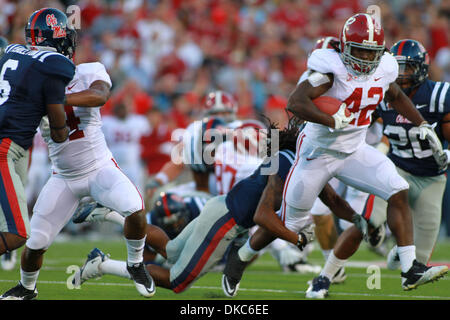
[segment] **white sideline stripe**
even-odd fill
[[[352,293],[338,292],[332,291],[331,295],[336,295],[349,296],[353,295],[367,297],[380,297],[401,298],[410,297],[408,298],[427,299],[443,299],[448,300],[450,297],[440,296],[417,296],[394,294],[379,294],[357,293]],[[274,289],[264,289],[258,288],[254,289],[250,288],[239,288],[239,291],[256,292],[279,293],[284,293],[305,294],[307,291],[294,291]],[[91,282],[85,282],[83,286],[87,285],[96,286],[113,286],[132,287],[136,286],[134,284],[124,283],[109,283],[99,282],[95,283]],[[207,289],[218,290],[222,291],[222,287],[204,286],[192,286],[191,289]],[[64,281],[39,281],[36,283],[49,284],[54,284],[64,285],[68,284]],[[16,283],[18,280],[0,280],[0,282],[11,282]]]

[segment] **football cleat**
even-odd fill
[[[240,247],[234,243],[231,246],[227,256],[226,264],[223,272],[222,283],[222,288],[225,295],[229,297],[233,297],[237,294],[239,287],[240,282],[245,269],[249,262],[242,261],[239,256],[238,252]]]
[[[397,252],[397,246],[394,246],[390,251],[387,256],[387,268],[391,270],[395,270],[399,269],[401,265],[399,256]]]
[[[143,296],[148,298],[153,296],[155,294],[156,290],[155,284],[153,279],[148,272],[142,262],[131,266],[127,264],[127,269],[132,279],[135,283],[136,288],[139,293]]]
[[[228,297],[235,297],[239,289],[240,281],[238,281],[234,279],[227,277],[224,273],[222,276],[222,287],[224,294]]]
[[[76,210],[73,216],[72,221],[77,224],[85,222],[99,222],[106,221],[106,215],[112,211],[108,208],[104,207],[93,200],[89,202],[81,203]]]
[[[339,284],[344,282],[347,277],[346,273],[345,272],[345,268],[343,267],[341,267],[336,273],[331,280],[331,283],[334,284]]]
[[[321,268],[319,265],[315,265],[309,264],[307,261],[301,260],[297,262],[283,267],[283,271],[286,272],[296,272],[302,274],[309,273],[313,273],[317,274],[321,272]]]
[[[368,235],[367,240],[369,244],[372,248],[377,248],[381,246],[385,239],[386,235],[386,229],[383,223],[380,226],[375,229]]]
[[[14,269],[17,259],[17,254],[15,250],[4,253],[1,257],[0,262],[0,264],[1,268],[6,271],[9,271]]]
[[[331,283],[329,279],[327,277],[323,276],[319,276],[315,278],[314,278],[312,282],[309,286],[306,292],[306,298],[315,299],[323,299],[328,296],[328,291]]]
[[[19,281],[18,285],[5,292],[1,297],[0,295],[0,300],[31,300],[36,298],[38,293],[37,289],[31,290],[27,289],[22,285],[20,281]]]
[[[448,266],[442,266],[428,267],[421,263],[416,260],[414,260],[413,264],[409,270],[405,273],[401,272],[402,280],[402,288],[406,291],[414,289],[421,285],[431,282],[435,281],[444,276],[448,271]]]
[[[82,284],[86,281],[90,279],[97,279],[103,276],[103,273],[101,272],[99,267],[101,263],[108,259],[109,259],[107,255],[103,253],[100,249],[94,248],[88,255],[87,260],[79,271],[76,272],[72,282],[73,285],[78,286]]]

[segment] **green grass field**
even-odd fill
[[[118,240],[108,241],[91,241],[73,240],[75,241],[54,243],[45,256],[44,265],[41,270],[38,282],[39,300],[138,300],[145,299],[140,297],[131,281],[112,276],[105,276],[101,279],[88,281],[79,289],[68,289],[66,282],[71,273],[65,273],[70,265],[83,265],[87,254],[94,247],[98,247],[114,259],[122,260],[126,259],[126,248],[124,242]],[[450,276],[448,275],[436,282],[422,286],[415,290],[404,292],[400,285],[400,271],[391,271],[384,268],[385,260],[366,249],[363,244],[358,252],[351,258],[346,269],[348,276],[347,280],[342,284],[331,286],[329,300],[450,300]],[[304,300],[307,287],[307,281],[313,278],[313,274],[284,273],[269,253],[265,253],[247,270],[241,283],[239,294],[232,300]],[[222,292],[220,281],[221,277],[221,272],[211,272],[198,280],[190,289],[178,295],[169,290],[158,288],[156,293],[152,300],[224,300],[228,299]],[[2,293],[16,284],[19,279],[19,264],[11,271],[0,270],[0,292]],[[437,263],[450,263],[450,242],[439,242],[434,251],[432,262]],[[368,265],[379,265],[381,273],[380,288],[369,289],[367,285],[368,279],[373,274],[367,272]],[[311,263],[322,264],[322,256],[320,251],[315,248],[309,259]]]

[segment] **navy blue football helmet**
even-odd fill
[[[25,36],[27,44],[34,47],[50,47],[56,49],[56,51],[71,59],[75,51],[76,43],[76,32],[74,28],[69,25],[67,17],[62,11],[54,8],[44,8],[34,12],[30,17],[26,26],[25,27]]]
[[[422,83],[428,78],[428,71],[430,58],[429,55],[421,43],[415,40],[407,39],[396,42],[391,49],[391,53],[397,60],[399,64],[399,75],[396,82],[401,86],[404,92],[408,94]]]
[[[152,223],[164,230],[171,239],[172,239],[178,235],[190,221],[190,213],[188,207],[181,197],[175,194],[162,192],[155,203],[152,214]]]

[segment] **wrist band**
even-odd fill
[[[163,185],[168,183],[169,182],[169,178],[166,173],[162,172],[160,172],[156,174],[154,178],[160,181]]]
[[[67,128],[67,126],[66,125],[59,127],[50,126],[49,125],[50,129],[55,130],[61,130]]]

